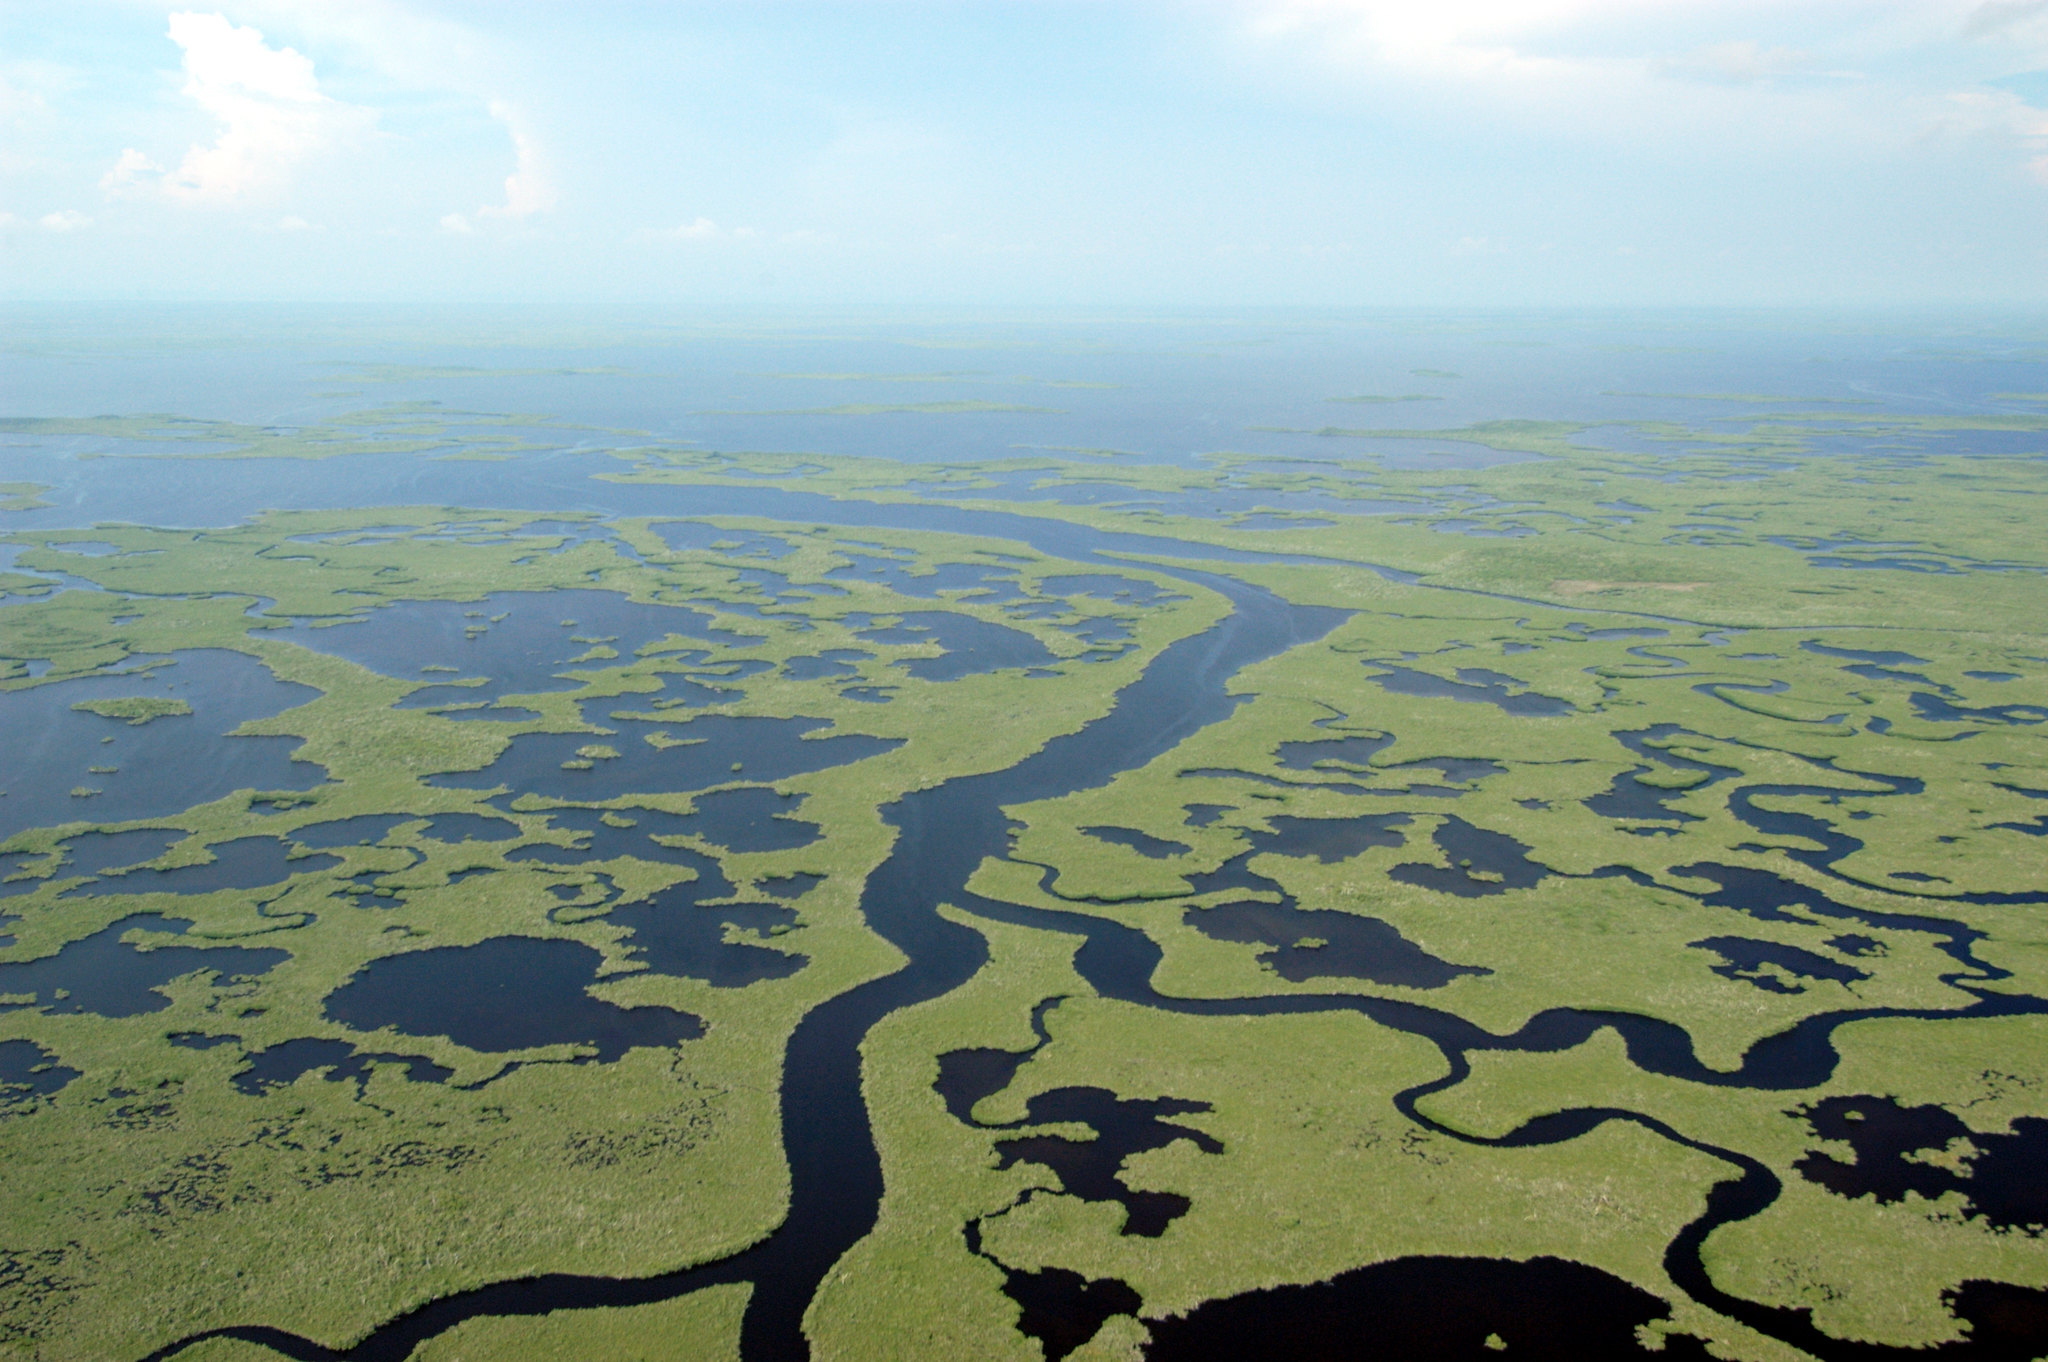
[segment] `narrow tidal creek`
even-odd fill
[[[725,1282],[753,1284],[741,1334],[745,1362],[790,1362],[810,1356],[802,1316],[828,1272],[876,1223],[885,1185],[861,1092],[861,1042],[884,1017],[962,986],[987,962],[983,936],[938,914],[947,902],[985,917],[1082,936],[1075,967],[1101,995],[1168,1010],[1209,1015],[1255,1015],[1350,1010],[1436,1043],[1451,1066],[1447,1077],[1398,1095],[1396,1104],[1410,1120],[1458,1139],[1416,1111],[1418,1099],[1464,1079],[1474,1050],[1553,1051],[1579,1044],[1601,1026],[1618,1029],[1634,1062],[1648,1071],[1716,1084],[1795,1090],[1823,1082],[1835,1067],[1832,1030],[1848,1021],[1875,1016],[1981,1016],[2048,1010],[2040,999],[1982,991],[1974,1006],[1946,1013],[1867,1009],[1816,1017],[1754,1046],[1734,1073],[1708,1069],[1679,1027],[1637,1015],[1561,1009],[1537,1015],[1512,1036],[1494,1035],[1452,1014],[1403,1000],[1344,995],[1195,999],[1158,994],[1149,983],[1161,953],[1144,934],[1102,918],[990,901],[965,888],[983,858],[1004,854],[1009,823],[1002,809],[1105,784],[1228,716],[1245,697],[1227,694],[1228,683],[1241,669],[1328,633],[1346,617],[1340,610],[1292,605],[1259,588],[1183,566],[1159,569],[1227,596],[1234,610],[1219,623],[1164,650],[1103,717],[1006,770],[963,777],[905,795],[882,812],[897,834],[890,856],[868,879],[861,902],[867,924],[904,952],[903,967],[819,1005],[798,1024],[786,1049],[782,1086],[782,1134],[792,1179],[787,1217],[770,1236],[736,1256],[676,1272],[634,1279],[555,1274],[488,1285],[434,1301],[387,1323],[351,1349],[336,1351],[276,1328],[243,1325],[200,1335],[253,1341],[304,1361],[402,1362],[419,1344],[470,1318],[652,1303]],[[1779,1194],[1777,1176],[1746,1156],[1699,1143],[1640,1114],[1616,1110],[1580,1110],[1544,1117],[1492,1143],[1543,1144],[1576,1137],[1609,1120],[1631,1121],[1728,1162],[1732,1175],[1711,1192],[1705,1213],[1668,1246],[1666,1269],[1695,1299],[1826,1358],[1904,1357],[1904,1351],[1842,1342],[1818,1333],[1803,1312],[1739,1302],[1713,1286],[1700,1262],[1699,1249],[1716,1227],[1764,1210]],[[1447,1290],[1468,1290],[1547,1309],[1557,1283],[1519,1293],[1486,1284],[1513,1266],[1486,1259],[1435,1259],[1359,1270],[1323,1287],[1250,1294],[1171,1322],[1152,1350],[1158,1358],[1207,1356],[1230,1338],[1261,1335],[1296,1318],[1349,1319],[1417,1272]],[[1529,1268],[1581,1283],[1587,1307],[1610,1296],[1627,1306],[1626,1336],[1660,1304],[1591,1269],[1546,1260]],[[1075,527],[1043,528],[1072,555]],[[1099,1295],[1122,1302],[1133,1293],[1093,1284]],[[166,1359],[198,1339],[186,1339],[151,1355]]]

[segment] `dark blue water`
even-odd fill
[[[402,1034],[421,1037],[443,1036],[472,1049],[494,1053],[557,1045],[589,1047],[598,1063],[612,1062],[635,1047],[668,1048],[703,1034],[703,1022],[687,1013],[658,1006],[625,1008],[590,995],[602,958],[594,948],[567,940],[513,936],[492,938],[472,946],[436,947],[378,958],[325,999],[326,1015],[362,1033],[389,1026]]]
[[[209,649],[174,653],[157,666],[148,658],[132,658],[119,672],[0,692],[0,789],[0,840],[25,829],[77,821],[114,822],[163,816],[242,790],[295,791],[310,789],[326,780],[325,768],[292,758],[301,741],[290,737],[225,737],[243,723],[273,716],[319,696],[312,687],[279,681],[257,659],[227,650]],[[193,713],[156,718],[140,725],[71,708],[81,702],[139,696],[184,701]],[[0,629],[0,651],[9,636]]]
[[[759,641],[718,628],[708,612],[690,607],[632,601],[621,593],[591,590],[494,592],[472,601],[401,601],[338,620],[304,622],[265,634],[350,660],[395,679],[426,683],[400,703],[408,707],[485,704],[511,695],[575,689],[583,683],[566,675],[576,659],[602,646],[624,659],[670,636],[727,643]],[[601,659],[583,663],[587,669],[619,664]]]
[[[732,782],[772,781],[861,760],[900,745],[900,740],[831,732],[832,723],[819,719],[708,715],[684,722],[623,718],[612,712],[618,699],[585,702],[584,717],[598,733],[524,733],[515,736],[502,754],[480,771],[436,775],[430,783],[450,788],[525,793],[566,801],[601,802],[644,791],[694,791]],[[645,740],[647,734],[668,734],[692,742],[658,746]],[[591,747],[608,748],[616,755],[587,757],[581,754]]]
[[[171,1004],[170,996],[159,991],[164,984],[187,975],[206,974],[221,982],[263,975],[289,957],[283,949],[235,943],[198,947],[181,944],[157,944],[138,934],[178,932],[190,926],[190,921],[134,914],[87,936],[67,943],[54,954],[22,961],[0,962],[0,994],[26,997],[29,1002],[0,1004],[0,1014],[18,1007],[33,1007],[55,1014],[87,1014],[117,1018],[164,1010]]]

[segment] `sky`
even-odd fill
[[[625,4],[598,0],[255,0],[183,9],[129,0],[0,0],[0,298],[888,306],[2037,306],[2048,302],[2048,0],[1271,0]]]

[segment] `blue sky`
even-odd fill
[[[1799,3],[1576,0],[1244,0],[1240,3],[999,3],[675,4],[262,0],[188,9],[116,0],[0,0],[0,296],[18,298],[483,300],[825,305],[996,303],[1070,306],[2048,303],[2048,0],[1803,0]]]

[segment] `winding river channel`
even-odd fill
[[[962,986],[986,963],[983,936],[938,914],[943,903],[992,919],[1082,936],[1075,968],[1100,995],[1154,1008],[1207,1015],[1259,1015],[1347,1010],[1435,1043],[1450,1065],[1445,1077],[1400,1094],[1395,1103],[1410,1120],[1450,1138],[1469,1139],[1422,1116],[1419,1100],[1465,1079],[1473,1051],[1553,1051],[1577,1045],[1603,1026],[1617,1030],[1639,1068],[1699,1083],[1786,1090],[1814,1087],[1834,1072],[1834,1029],[1867,1017],[1981,1017],[2048,1010],[2048,1002],[1971,986],[1999,976],[1975,960],[1951,923],[1889,916],[1887,924],[1944,935],[1960,965],[1954,981],[1978,1001],[1950,1012],[1867,1009],[1820,1015],[1754,1045],[1733,1072],[1701,1064],[1684,1029],[1640,1015],[1573,1010],[1543,1012],[1506,1037],[1417,1002],[1346,994],[1204,999],[1160,995],[1150,984],[1161,951],[1145,934],[1103,918],[985,900],[965,887],[984,858],[1005,854],[1008,807],[1102,785],[1227,717],[1242,700],[1228,685],[1244,668],[1326,634],[1346,617],[1340,610],[1293,605],[1261,589],[1193,565],[1262,558],[1154,536],[1107,533],[1015,513],[846,501],[773,489],[620,485],[591,478],[618,465],[593,455],[497,468],[487,489],[470,474],[411,463],[374,477],[376,460],[350,461],[348,491],[324,475],[295,490],[240,480],[246,465],[179,469],[191,513],[138,503],[148,490],[97,483],[59,507],[25,516],[25,529],[112,519],[229,521],[269,504],[374,505],[408,501],[623,515],[756,515],[797,522],[945,530],[1019,540],[1045,552],[1105,566],[1146,554],[1152,567],[1225,595],[1233,609],[1223,621],[1162,651],[1104,716],[1008,769],[970,775],[910,793],[881,811],[897,835],[888,859],[869,877],[860,903],[868,925],[907,957],[901,968],[829,1000],[806,1015],[789,1039],[782,1075],[782,1137],[791,1176],[788,1216],[770,1236],[734,1257],[640,1280],[557,1274],[497,1283],[436,1300],[388,1323],[341,1352],[279,1329],[249,1325],[199,1335],[257,1342],[292,1358],[400,1362],[426,1341],[471,1318],[650,1303],[722,1283],[752,1283],[741,1339],[745,1362],[784,1362],[809,1356],[802,1318],[824,1276],[876,1223],[885,1186],[863,1098],[861,1042],[884,1017]],[[1945,1349],[1902,1350],[1845,1342],[1820,1334],[1804,1313],[1731,1298],[1710,1281],[1699,1252],[1715,1227],[1756,1214],[1778,1196],[1778,1177],[1748,1156],[1700,1143],[1640,1113],[1599,1109],[1548,1115],[1490,1143],[1526,1145],[1571,1140],[1608,1121],[1629,1121],[1726,1162],[1732,1174],[1712,1189],[1703,1215],[1671,1241],[1665,1262],[1672,1279],[1701,1303],[1826,1359],[1922,1358]],[[199,1340],[193,1337],[150,1355],[166,1359]],[[218,479],[220,496],[193,491]]]

